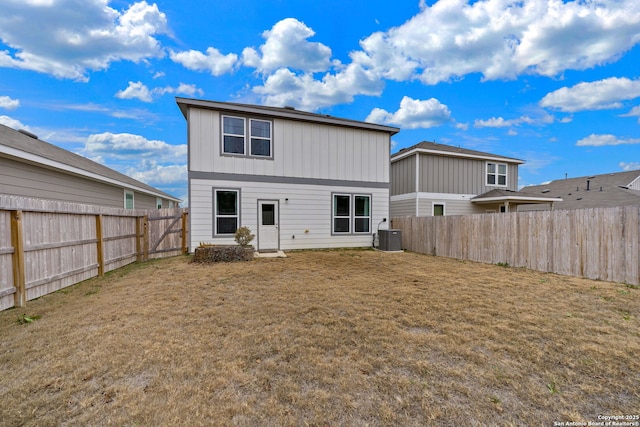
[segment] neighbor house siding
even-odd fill
[[[420,192],[463,194],[482,194],[496,187],[486,185],[486,160],[478,160],[445,156],[420,154],[420,188]],[[516,164],[507,164],[507,187],[500,187],[516,191],[518,178],[517,174],[518,168]],[[392,169],[396,168],[395,161],[392,165]]]
[[[100,205],[120,208],[124,208],[124,188],[115,186],[109,185],[74,175],[60,172],[56,170],[18,161],[11,158],[0,157],[0,194],[14,195],[52,200],[58,200],[86,204]],[[135,209],[156,209],[156,197],[137,192],[132,190],[134,194]],[[163,199],[163,203],[169,203]]]
[[[384,217],[388,219],[389,209],[389,192],[387,188],[377,188],[364,185],[358,186],[316,185],[268,182],[242,182],[235,180],[190,179],[190,221],[191,251],[201,242],[208,242],[218,244],[234,244],[233,237],[213,237],[213,209],[212,188],[240,189],[240,226],[247,226],[255,234],[258,228],[258,199],[279,200],[279,220],[280,250],[316,248],[359,247],[371,246],[372,240],[372,233],[377,231],[377,227]],[[332,235],[331,231],[332,197],[333,193],[360,194],[371,195],[371,233],[353,235]]]
[[[17,161],[12,159],[0,157],[0,194],[18,195],[28,197],[67,201],[88,204],[94,204],[118,207],[123,207],[124,203],[123,199],[124,195],[122,188],[107,186],[98,182],[49,169],[43,167]]]
[[[412,193],[416,191],[416,165],[415,156],[410,156],[394,162],[391,168],[391,196],[402,194]]]
[[[390,203],[390,217],[412,216],[416,216],[416,202],[415,197],[406,199],[404,198],[396,200],[392,197]]]
[[[228,113],[234,116],[270,120],[273,124],[273,156],[269,158],[254,158],[246,156],[222,155],[220,140],[221,132],[220,128],[221,116],[227,114],[211,110],[190,108],[188,113],[189,121],[189,171],[212,172],[228,174],[251,175],[258,177],[271,176],[373,182],[389,182],[389,134],[376,131],[262,116]]]

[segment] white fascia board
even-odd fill
[[[476,200],[472,200],[473,203],[488,203],[492,202],[513,201],[519,201],[535,203],[563,202],[563,198],[548,198],[538,197],[516,196],[498,196],[496,197],[484,198]]]
[[[431,154],[440,156],[451,157],[458,157],[482,160],[489,160],[499,162],[515,164],[524,164],[525,162],[521,160],[501,157],[488,155],[474,155],[466,153],[459,153],[444,151],[423,149],[421,148],[416,148],[404,153],[403,153],[391,158],[391,163],[404,158],[412,155],[421,153],[426,154]]]
[[[477,195],[471,194],[440,193],[434,193],[420,192],[418,193],[414,192],[412,193],[408,193],[397,195],[391,196],[391,201],[404,200],[414,200],[417,198],[421,199],[442,200],[447,200],[468,201]]]
[[[142,188],[97,174],[69,165],[55,161],[27,152],[2,145],[0,145],[0,154],[5,154],[9,156],[55,169],[72,174],[78,175],[90,179],[111,184],[128,189],[162,198],[167,200],[167,196],[159,193],[150,191]],[[169,200],[178,201],[182,201],[179,199],[172,198]]]

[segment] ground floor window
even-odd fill
[[[124,208],[127,209],[134,209],[134,193],[131,191],[125,190],[124,195]]]
[[[332,194],[332,234],[370,233],[371,227],[371,195],[347,194]]]
[[[444,204],[433,204],[433,216],[444,216],[445,212],[444,208]]]
[[[214,189],[214,204],[213,208],[214,216],[213,220],[214,224],[214,236],[218,236],[233,235],[239,227],[239,221],[240,217],[239,208],[240,191],[235,189]]]

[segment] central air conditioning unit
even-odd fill
[[[402,251],[402,234],[401,230],[397,229],[389,229],[387,230],[379,230],[378,243],[378,249],[384,251]]]

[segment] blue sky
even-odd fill
[[[36,133],[40,138],[102,163],[187,201],[186,123],[174,101],[176,96],[277,106],[287,105],[308,111],[400,127],[402,131],[393,138],[393,151],[426,140],[518,158],[527,162],[520,167],[520,186],[538,184],[555,179],[640,169],[640,3],[636,0],[510,0],[368,1],[236,0],[228,2],[195,0],[146,2],[95,0],[0,0],[0,123]]]

